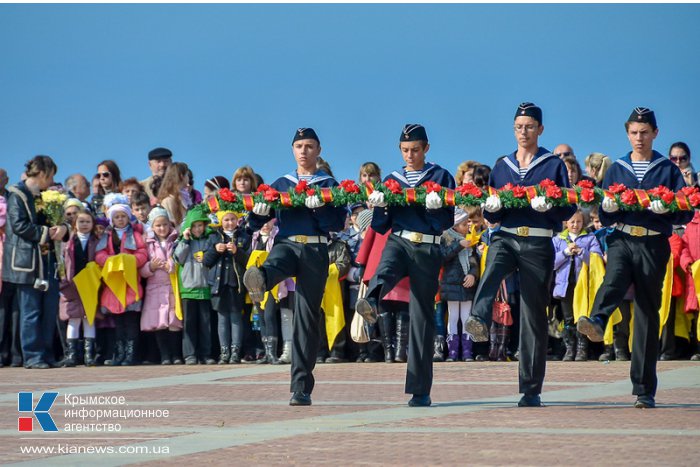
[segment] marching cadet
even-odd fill
[[[262,301],[264,293],[288,277],[296,277],[295,312],[293,323],[293,335],[290,389],[292,393],[290,405],[311,405],[311,395],[315,382],[312,372],[314,368],[319,348],[319,325],[321,303],[328,274],[329,261],[328,250],[329,232],[343,231],[346,214],[346,208],[327,205],[316,195],[306,197],[305,207],[276,210],[272,213],[267,203],[256,203],[249,217],[249,226],[253,231],[258,230],[272,218],[276,216],[279,229],[273,248],[261,267],[250,267],[245,273],[243,281],[253,301],[258,303]],[[339,185],[336,180],[316,166],[321,150],[320,140],[312,128],[299,128],[294,135],[292,147],[297,166],[296,170],[278,179],[270,186],[280,192],[286,192],[304,180],[310,186],[331,187]]]
[[[367,200],[374,208],[371,227],[379,233],[392,232],[388,239],[375,275],[370,282],[365,299],[357,300],[356,309],[370,324],[377,320],[377,303],[404,277],[409,276],[411,295],[409,306],[409,346],[405,392],[413,395],[408,404],[412,407],[429,406],[433,375],[433,343],[435,332],[435,323],[433,315],[434,298],[438,288],[438,276],[442,261],[440,246],[441,234],[453,225],[455,208],[443,206],[442,200],[437,193],[430,193],[426,196],[425,205],[388,206],[381,191],[373,191]],[[384,179],[396,181],[403,188],[417,187],[428,181],[435,182],[445,188],[455,188],[454,178],[447,171],[436,164],[424,161],[430,146],[425,128],[418,124],[407,124],[403,129],[400,136],[399,148],[406,164],[402,170],[391,173]]]
[[[571,217],[576,210],[576,206],[554,207],[542,196],[533,197],[529,209],[504,209],[498,196],[490,195],[484,204],[485,218],[492,223],[500,223],[501,227],[493,236],[487,255],[486,266],[477,290],[472,313],[466,324],[466,329],[476,342],[486,342],[489,338],[493,302],[502,280],[515,270],[519,271],[521,289],[520,322],[519,392],[524,394],[518,406],[542,406],[540,398],[545,373],[548,333],[546,308],[549,301],[551,279],[554,263],[553,233],[561,230],[563,221]],[[548,178],[561,187],[568,187],[569,183],[566,166],[559,158],[538,144],[538,138],[544,131],[541,109],[532,103],[526,102],[517,107],[514,120],[514,132],[518,147],[516,151],[498,160],[491,174],[489,185],[497,189],[509,184],[533,187]]]
[[[635,285],[633,338],[630,376],[633,387],[632,393],[637,396],[635,408],[654,408],[657,384],[656,363],[658,357],[660,316],[663,281],[671,252],[668,238],[672,235],[673,225],[687,224],[693,217],[693,211],[670,212],[660,199],[651,201],[648,209],[641,211],[620,211],[616,201],[606,196],[601,205],[600,219],[604,226],[614,226],[615,230],[606,238],[608,249],[608,262],[603,284],[597,292],[590,318],[581,316],[577,324],[578,331],[587,335],[590,340],[596,342],[602,341],[605,328],[612,313],[621,303],[631,283]],[[654,112],[647,108],[636,107],[624,125],[633,150],[612,164],[605,176],[602,187],[606,189],[615,183],[624,184],[627,188],[648,190],[661,186],[677,191],[686,186],[682,173],[676,165],[652,148],[653,141],[659,133]]]

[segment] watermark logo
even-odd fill
[[[24,414],[29,413],[34,416],[20,416],[18,419],[18,431],[23,432],[33,432],[33,421],[35,417],[43,432],[56,432],[59,430],[49,412],[55,401],[59,392],[46,392],[42,393],[35,407],[33,404],[33,393],[29,392],[18,392],[18,411]]]

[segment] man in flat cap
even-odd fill
[[[148,194],[150,198],[155,198],[157,194],[152,192],[151,186],[154,177],[163,177],[169,165],[172,165],[172,152],[166,148],[159,147],[152,150],[148,153],[149,167],[152,175],[139,182],[144,187],[144,191]]]
[[[430,395],[433,376],[433,344],[435,332],[434,309],[434,298],[438,288],[438,278],[442,260],[440,237],[443,232],[453,225],[454,208],[444,206],[440,196],[433,192],[426,196],[425,205],[388,206],[381,191],[374,191],[367,200],[373,207],[372,228],[381,234],[391,231],[375,274],[368,287],[366,298],[357,301],[356,310],[370,323],[376,322],[378,302],[404,277],[409,277],[411,294],[409,305],[409,347],[405,388],[405,393],[413,396],[408,403],[412,408],[432,405]],[[415,188],[431,180],[445,188],[455,188],[455,181],[450,173],[438,165],[425,160],[430,147],[425,127],[418,124],[409,124],[404,126],[399,138],[399,148],[406,165],[400,170],[392,172],[383,181],[394,180],[403,188]]]
[[[609,319],[613,312],[620,304],[630,284],[635,285],[633,338],[630,375],[633,387],[632,393],[637,396],[635,408],[655,408],[655,395],[657,386],[656,363],[658,355],[661,299],[666,267],[670,257],[670,246],[668,238],[672,235],[673,225],[687,224],[693,218],[693,210],[671,213],[661,200],[650,201],[649,208],[641,211],[622,211],[613,199],[606,197],[601,204],[600,219],[604,226],[614,226],[615,230],[606,238],[608,249],[608,259],[605,277],[602,285],[597,292],[590,318],[582,316],[577,324],[579,332],[586,334],[591,341],[600,342]],[[654,112],[647,108],[638,107],[633,110],[625,124],[626,134],[633,150],[612,164],[606,173],[602,186],[606,190],[612,183],[620,183],[631,189],[649,190],[662,185],[675,192],[686,186],[682,173],[674,163],[652,148],[653,141],[659,133]]]
[[[306,197],[305,207],[271,211],[270,206],[264,203],[256,203],[248,219],[249,228],[256,230],[275,216],[279,230],[269,256],[260,268],[252,267],[246,271],[243,281],[253,301],[258,303],[262,301],[264,292],[288,277],[296,277],[290,390],[292,394],[290,405],[311,405],[311,395],[315,382],[312,371],[315,365],[320,341],[319,326],[321,303],[328,274],[329,262],[328,247],[329,233],[343,230],[347,208],[326,205],[317,195]],[[332,187],[339,185],[334,178],[316,167],[321,151],[320,140],[312,128],[299,128],[293,138],[292,147],[297,166],[295,170],[277,179],[271,186],[279,192],[285,192],[296,187],[301,181],[307,182],[309,186]]]
[[[553,234],[562,229],[562,222],[571,217],[576,210],[576,206],[562,207],[552,207],[543,196],[532,197],[530,208],[504,209],[497,194],[488,197],[484,205],[484,216],[490,223],[501,223],[501,228],[493,234],[486,260],[486,267],[477,290],[472,313],[466,324],[466,329],[476,342],[488,342],[494,299],[503,279],[515,271],[519,271],[521,296],[520,311],[520,324],[519,391],[523,395],[518,406],[541,406],[540,396],[544,382],[548,336],[548,329],[546,308],[549,302],[551,277],[554,267],[554,249],[552,241]],[[534,186],[548,178],[561,187],[569,187],[566,165],[558,157],[538,144],[538,139],[544,129],[541,109],[532,103],[526,102],[519,105],[515,114],[513,127],[518,149],[500,159],[495,165],[490,177],[489,186],[499,189],[506,185]]]

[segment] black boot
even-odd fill
[[[157,345],[160,353],[161,365],[172,365],[172,358],[170,350],[168,331],[166,330],[160,330],[155,332]]]
[[[573,361],[576,353],[575,349],[576,343],[576,332],[574,326],[565,326],[563,333],[563,339],[565,346],[566,351],[561,361]]]
[[[78,339],[66,339],[66,349],[63,361],[63,367],[76,367],[76,360],[78,344]]]
[[[610,361],[614,360],[615,353],[614,350],[614,346],[612,345],[606,345],[605,344],[603,354],[602,352],[598,359],[600,361]]]
[[[237,364],[241,363],[240,352],[240,347],[236,345],[232,345],[230,349],[230,357],[228,363],[231,364]]]
[[[618,361],[629,361],[631,357],[629,349],[629,336],[620,334],[615,334],[614,339],[614,344],[613,346],[615,354],[615,359]]]
[[[507,353],[507,349],[509,342],[510,338],[511,326],[503,325],[498,325],[500,326],[497,330],[497,340],[498,344],[497,357],[496,361],[503,362],[508,361]]]
[[[498,337],[498,333],[500,324],[499,324],[494,321],[493,320],[490,328],[489,339],[489,361],[496,361],[498,357],[499,346]]]
[[[84,363],[86,367],[94,366],[96,365],[95,350],[95,338],[85,338],[84,343]]]
[[[167,331],[169,347],[170,355],[172,359],[173,364],[180,365],[184,363],[182,355],[182,331]]]
[[[270,363],[268,359],[269,352],[268,351],[267,341],[268,337],[266,336],[261,336],[261,340],[263,344],[264,348],[264,352],[263,353],[260,357],[256,359],[255,363],[258,364],[265,364]]]
[[[387,312],[383,312],[378,315],[378,321],[382,342],[384,349],[384,358],[386,363],[394,363],[394,351],[392,343],[391,323],[392,319],[391,313]]]
[[[434,339],[434,349],[433,362],[445,362],[445,337],[441,335],[436,335]]]
[[[131,366],[136,365],[136,339],[131,338],[126,340],[124,346],[124,358],[120,365],[124,366]]]
[[[104,365],[109,366],[120,366],[124,360],[125,354],[125,340],[120,338],[116,340],[114,349],[113,350],[113,358],[111,359],[105,360]]]
[[[588,353],[589,341],[587,337],[581,333],[577,333],[577,344],[575,361],[588,361]]]
[[[228,346],[224,345],[223,344],[220,348],[220,354],[218,364],[228,364],[229,361],[231,356],[230,349]]]
[[[407,311],[403,311],[398,313],[396,321],[396,339],[397,343],[394,361],[402,363],[406,363],[407,359],[409,332],[409,315]]]
[[[281,363],[277,356],[278,338],[269,336],[266,339],[265,346],[267,361],[271,364],[277,365]]]

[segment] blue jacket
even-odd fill
[[[568,175],[565,164],[556,156],[551,153],[541,146],[528,167],[524,180],[520,180],[519,167],[515,151],[497,162],[490,176],[489,185],[499,190],[508,183],[524,186],[534,186],[546,179],[554,181],[559,187],[569,187]],[[485,218],[493,223],[501,223],[502,226],[510,228],[524,226],[539,228],[551,229],[556,232],[561,231],[563,222],[570,218],[576,210],[576,205],[562,207],[555,207],[544,213],[537,212],[531,208],[509,209],[502,209],[494,213],[484,212]]]
[[[640,183],[635,176],[631,161],[631,152],[614,162],[606,173],[602,186],[605,190],[614,183],[620,183],[631,189],[641,189],[648,190],[662,185],[674,191],[678,191],[686,185],[679,168],[667,158],[654,150],[648,169]],[[647,209],[640,211],[625,211],[621,209],[614,213],[607,213],[601,208],[599,212],[601,223],[607,227],[618,222],[643,227],[660,232],[668,237],[672,235],[673,225],[687,224],[693,217],[694,211],[684,211],[660,215],[654,213]]]
[[[341,232],[344,228],[347,211],[344,206],[336,207],[329,204],[313,210],[305,207],[275,210],[270,216],[259,216],[251,212],[248,218],[248,224],[251,231],[257,231],[273,217],[277,217],[277,226],[279,227],[278,238],[288,237],[294,235],[321,236],[329,237],[329,232]],[[299,182],[297,172],[295,171],[277,179],[271,186],[280,192],[286,192],[296,186]],[[334,178],[323,171],[319,170],[307,184],[324,188],[338,186],[338,182]]]
[[[434,235],[440,235],[454,224],[454,207],[444,207],[433,210],[428,210],[423,206],[414,204],[409,206],[388,206],[384,208],[376,207],[374,209],[371,226],[374,230],[381,234],[385,233],[390,229],[394,232],[404,230]],[[419,186],[428,181],[436,182],[445,188],[455,189],[455,181],[450,173],[436,164],[426,163],[421,177],[413,187]],[[396,180],[404,189],[412,187],[402,172],[394,171],[383,180],[386,181],[390,179]]]

